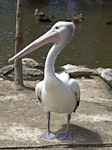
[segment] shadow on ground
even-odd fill
[[[77,143],[103,143],[102,139],[99,133],[95,132],[91,130],[89,130],[83,127],[77,125],[71,124],[70,125],[71,133],[74,141]],[[57,134],[62,133],[60,132],[66,131],[66,125],[65,124],[61,126],[61,127],[57,132]]]

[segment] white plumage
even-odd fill
[[[80,100],[80,91],[78,83],[75,79],[69,77],[69,74],[64,72],[65,73],[57,74],[56,72],[56,78],[51,80],[52,79],[47,80],[47,82],[43,80],[38,83],[37,84],[35,88],[36,95],[39,100],[43,102],[46,110],[47,112],[51,111],[50,112],[62,113],[66,113],[71,114],[74,110],[78,101]]]

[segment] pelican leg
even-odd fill
[[[68,118],[67,128],[66,132],[62,133],[59,134],[59,138],[63,140],[72,140],[72,137],[69,131],[70,125],[71,114],[68,114],[67,118]]]
[[[48,120],[47,127],[47,131],[41,135],[41,138],[51,139],[55,137],[55,134],[54,133],[50,131],[50,112],[47,112],[47,122]]]

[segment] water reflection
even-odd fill
[[[24,30],[23,28],[24,34],[24,46],[28,44],[41,35],[47,31],[53,24],[59,20],[63,20],[77,12],[85,14],[85,19],[83,23],[76,25],[77,29],[73,38],[69,45],[62,51],[57,60],[55,65],[63,65],[69,63],[79,65],[85,65],[92,68],[97,67],[112,67],[112,48],[111,44],[112,38],[112,26],[106,25],[106,21],[112,19],[112,1],[106,1],[98,0],[100,1],[84,0],[86,1],[78,0],[45,0],[47,1],[41,0],[37,1],[33,0],[25,0],[24,3]],[[1,0],[0,3],[0,67],[7,65],[7,61],[14,53],[14,44],[15,24],[15,17],[16,5],[15,0],[10,1],[6,0],[6,1]],[[55,15],[55,21],[50,23],[46,23],[38,22],[37,18],[34,17],[33,13],[36,8],[38,8],[45,12],[48,16]],[[44,63],[50,45],[48,45],[43,47],[39,50],[32,53],[29,56],[35,59],[39,62]]]

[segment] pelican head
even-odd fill
[[[44,45],[48,43],[57,43],[55,44],[63,43],[63,45],[67,44],[69,42],[73,35],[75,28],[76,28],[73,22],[60,21],[58,22],[52,26],[52,28],[46,33],[37,39],[27,46],[22,50],[14,56],[13,57],[9,59],[9,62],[22,57]]]
[[[73,22],[67,22],[62,21],[58,22],[55,24],[54,25],[51,29],[53,31],[59,34],[59,39],[65,41],[65,42],[70,41],[74,33],[75,28],[76,28]]]

